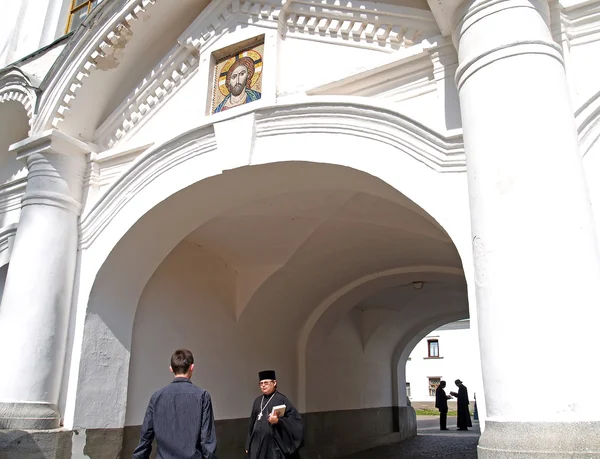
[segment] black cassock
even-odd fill
[[[301,415],[286,397],[279,392],[275,392],[272,397],[262,395],[254,401],[250,418],[246,447],[249,459],[270,459],[299,458],[297,451],[302,444],[303,434],[303,428]],[[268,422],[268,418],[274,406],[286,405],[285,413],[276,424],[272,425]],[[263,406],[262,417],[258,419],[261,409],[261,401]]]
[[[458,390],[457,403],[457,427],[460,429],[467,429],[467,427],[472,427],[469,409],[469,401],[467,388],[463,385],[460,385]]]

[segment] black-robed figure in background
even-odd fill
[[[451,398],[451,396],[446,394],[444,389],[446,386],[446,381],[440,381],[440,383],[436,390],[435,395],[435,407],[439,409],[440,415],[440,430],[449,430],[447,427],[447,421],[448,405],[447,400]]]
[[[246,443],[246,454],[251,459],[270,459],[299,458],[298,451],[303,439],[303,427],[301,415],[284,395],[277,391],[277,385],[275,372],[271,370],[259,372],[259,382],[262,395],[254,401],[250,417],[248,435]],[[273,406],[286,405],[285,413],[282,417],[272,414]]]
[[[463,384],[461,380],[457,379],[455,383],[459,389],[458,388],[458,393],[452,392],[451,391],[451,395],[457,397],[457,426],[458,430],[468,430],[468,427],[472,427],[469,409],[469,401],[467,388]]]

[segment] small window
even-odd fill
[[[71,2],[69,13],[69,17],[67,22],[66,33],[68,33],[76,29],[83,22],[90,12],[101,0],[70,0]]]
[[[406,395],[409,399],[411,396],[411,390],[410,383],[408,382],[406,382]]]
[[[435,394],[436,390],[440,383],[441,379],[440,377],[429,377],[429,395],[431,396],[435,396]]]
[[[431,339],[433,340],[428,340],[428,357],[439,357],[439,343],[437,339]]]

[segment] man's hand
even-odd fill
[[[269,415],[268,422],[272,425],[277,424],[279,420],[279,417],[277,413],[275,412],[276,413],[272,413]]]

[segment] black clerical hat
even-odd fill
[[[259,381],[268,380],[276,380],[276,374],[274,370],[265,370],[260,372],[259,373]]]

